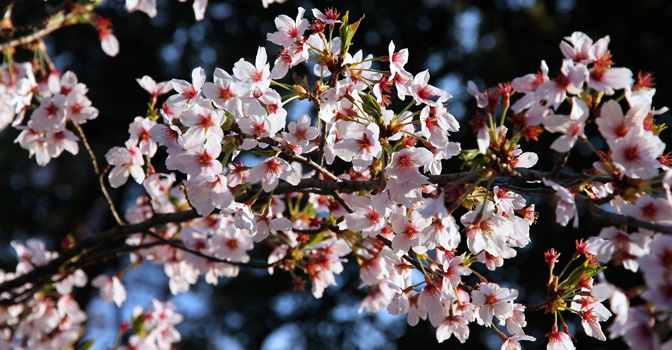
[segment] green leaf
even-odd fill
[[[77,345],[76,349],[79,350],[86,350],[90,349],[95,342],[95,340],[91,339],[85,341],[84,342]]]
[[[348,51],[355,33],[359,25],[364,18],[364,15],[356,22],[352,24],[347,24],[349,17],[349,12],[345,12],[347,13],[343,16],[342,23],[339,29],[341,40],[341,51],[340,53],[341,57],[345,57],[345,55]]]
[[[142,335],[144,332],[145,318],[144,311],[137,316],[138,317],[133,317],[132,320],[132,328],[134,333],[138,335]]]
[[[227,111],[225,111],[225,120],[222,125],[222,129],[225,131],[228,131],[231,127],[235,121],[235,120],[233,115]]]
[[[325,232],[323,231],[318,234],[313,236],[306,244],[305,247],[308,247],[313,245],[319,243],[324,240]]]
[[[598,264],[591,264],[587,259],[583,264],[574,269],[570,274],[563,282],[558,285],[558,289],[571,290],[576,289],[576,285],[580,282],[581,278],[584,274],[590,277],[597,275],[600,272],[607,268]]]
[[[308,82],[307,77],[300,77],[299,75],[294,72],[293,71],[292,76],[293,80],[295,84],[301,87],[306,90],[310,90],[310,86]]]
[[[360,93],[360,97],[362,98],[362,105],[364,112],[373,117],[376,124],[380,125],[384,125],[382,115],[382,111],[379,105],[374,96],[370,94],[366,94]]]
[[[268,157],[273,157],[275,156],[277,152],[272,150],[267,150],[253,149],[252,152],[253,154]]]
[[[464,161],[461,166],[461,170],[467,168],[472,170],[484,164],[485,158],[483,154],[477,149],[466,149],[468,150],[463,150],[459,157],[459,158]]]

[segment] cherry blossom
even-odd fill
[[[480,283],[480,290],[475,290],[471,293],[472,301],[475,306],[480,306],[478,313],[481,319],[488,328],[492,322],[493,316],[501,320],[505,320],[513,315],[513,305],[512,301],[518,296],[518,291],[512,289],[500,288],[496,283]]]
[[[342,23],[342,21],[337,19],[340,15],[335,9],[327,8],[324,13],[318,9],[312,9],[313,16],[317,19],[323,22],[325,22],[325,24],[335,24]]]
[[[475,209],[465,214],[461,217],[461,221],[465,228],[468,247],[473,254],[478,254],[484,250],[494,256],[498,256],[505,250],[507,237],[512,233],[514,227],[512,222],[493,210],[496,208],[492,202],[488,201],[478,205]]]
[[[468,81],[467,83],[467,87],[466,91],[471,95],[476,98],[478,108],[483,108],[487,107],[489,102],[487,98],[483,93],[479,91],[477,86],[476,85],[473,81]]]
[[[125,0],[125,7],[128,12],[140,11],[146,13],[149,17],[154,18],[157,14],[157,9],[156,0]]]
[[[157,83],[154,79],[147,75],[146,75],[141,78],[136,78],[136,82],[146,91],[149,93],[153,101],[160,96],[166,94],[172,90],[172,82],[168,81]],[[146,1],[144,0],[136,0],[139,1]],[[152,1],[154,0],[147,0]]]
[[[37,131],[45,131],[55,129],[61,125],[65,119],[66,101],[66,96],[59,94],[52,97],[45,97],[40,102],[40,107],[33,112],[30,119],[33,121],[32,128]]]
[[[233,72],[236,78],[245,83],[248,89],[254,93],[254,91],[265,91],[270,85],[270,67],[267,61],[267,56],[266,49],[262,47],[259,47],[254,65],[242,59],[242,58],[234,65]]]
[[[564,41],[561,41],[560,46],[561,51],[565,57],[574,61],[586,64],[592,63],[596,59],[594,51],[593,40],[583,32],[578,32],[578,31],[571,34],[572,36],[564,37]],[[608,43],[610,39],[607,36],[599,40]]]
[[[372,164],[374,158],[380,158],[382,152],[382,148],[379,141],[379,127],[375,124],[371,123],[365,127],[360,124],[346,122],[339,124],[343,126],[343,132],[338,132],[342,140],[333,146],[333,153],[343,160],[352,162],[354,171],[364,171],[368,166]]]
[[[167,168],[171,170],[178,170],[184,173],[196,176],[212,177],[221,174],[223,169],[221,162],[217,160],[221,150],[221,146],[217,140],[209,139],[204,144],[198,145],[190,149],[176,154],[172,154],[167,158],[166,163]]]
[[[633,75],[630,69],[621,67],[617,68],[612,68],[611,54],[606,49],[606,44],[605,47],[600,50],[595,50],[596,58],[596,62],[590,70],[587,81],[588,86],[598,91],[604,92],[607,95],[613,95],[617,89],[618,90],[628,88],[632,86],[634,82],[632,77]]]
[[[94,171],[117,189],[131,177],[142,186],[120,213],[110,204],[124,235],[119,237],[130,254],[131,267],[150,261],[162,267],[173,295],[188,291],[203,275],[206,283],[217,285],[221,277],[236,277],[242,268],[260,266],[263,271],[289,273],[297,290],[310,281],[313,297],[321,299],[327,287],[335,285],[348,260],[353,261],[365,290],[358,310],[405,315],[410,326],[428,318],[440,343],[453,336],[465,343],[473,322],[499,334],[503,349],[520,349],[519,341],[535,339],[525,334],[526,310],[553,313],[556,321],[547,336],[547,349],[575,349],[565,321],[573,312],[587,335],[606,341],[601,323],[612,316],[602,302],[608,299],[615,319],[609,329],[611,338],[620,336],[631,347],[656,348],[672,344],[658,333],[667,331],[672,301],[671,241],[666,233],[672,220],[672,183],[659,116],[668,108],[653,108],[653,76],[640,73],[636,85],[628,68],[613,66],[608,35],[596,41],[578,31],[561,41],[562,67],[553,79],[544,60],[539,71],[482,91],[470,80],[465,88],[481,110],[472,119],[477,148],[464,150],[456,140],[461,126],[446,103],[451,95],[429,83],[429,70],[414,75],[405,69],[410,57],[407,48],[397,51],[392,41],[381,56],[351,47],[355,24],[347,24],[334,31],[341,15],[335,10],[311,11],[316,19],[311,25],[300,7],[295,20],[283,14],[275,19],[276,31],[267,35],[267,40],[281,47],[272,69],[265,47],[259,47],[253,64],[242,58],[231,67],[233,75],[218,67],[209,82],[202,67],[193,69],[191,82],[177,79],[157,84],[149,75],[135,81],[149,94],[148,108],[130,123],[124,147],[112,147],[105,156],[110,169],[101,172],[93,156]],[[88,283],[83,267],[107,244],[81,248],[81,240],[67,237],[63,252],[77,251],[77,260],[47,250],[43,241],[11,242],[19,257],[15,272],[0,271],[0,285],[21,277],[30,281],[0,295],[11,302],[0,304],[0,347],[69,348],[79,340],[86,317],[71,294]],[[20,133],[15,141],[43,166],[66,151],[79,154],[79,140],[92,149],[80,125],[100,115],[86,95],[89,89],[73,73],[21,63],[0,65],[0,129],[12,124]],[[577,243],[577,252],[565,261],[552,246],[543,257],[549,266],[546,297],[536,306],[513,303],[519,291],[501,287],[475,272],[484,265],[494,275],[534,239],[538,193],[555,195],[557,224],[578,226],[577,202],[600,218],[614,222]],[[171,304],[154,300],[147,311],[137,306],[132,314],[133,333],[121,326],[119,349],[171,349],[182,337],[174,326],[183,320]],[[549,146],[566,157],[551,170],[531,170],[543,155],[521,150],[520,140],[539,142],[544,129],[561,135]],[[114,275],[99,275],[91,281],[106,302],[125,303],[124,270]],[[603,263],[643,274],[645,284],[630,290],[604,282]],[[593,168],[578,172],[560,168],[579,139],[593,147]],[[94,19],[105,52],[116,55],[119,45],[106,18]],[[126,0],[126,10],[158,15],[155,0]],[[294,99],[311,101],[317,112],[315,127],[309,114],[292,117]],[[300,63],[310,61],[314,75],[280,80]],[[207,0],[193,1],[196,19],[204,19]],[[39,280],[29,278],[41,270],[58,272]],[[459,155],[462,171],[443,161]],[[396,106],[408,96],[414,99],[401,110]],[[108,202],[113,203],[102,180],[101,189]],[[260,155],[253,166],[246,152]],[[609,201],[614,212],[599,208]],[[162,98],[172,88],[177,94]]]
[[[578,214],[574,200],[574,195],[569,190],[557,183],[551,180],[543,179],[543,182],[555,190],[558,200],[556,208],[556,220],[560,225],[566,226],[570,219],[574,218],[573,227],[578,227]]]
[[[233,109],[235,105],[234,102],[236,97],[244,95],[246,91],[243,87],[241,87],[239,82],[235,80],[224,70],[220,68],[216,68],[214,74],[214,82],[205,82],[203,86],[203,95],[214,102],[215,106],[229,110]]]
[[[304,33],[308,27],[308,20],[303,18],[305,10],[299,6],[296,20],[293,20],[289,17],[285,15],[280,15],[275,19],[275,23],[277,30],[276,32],[267,34],[267,39],[277,45],[285,47],[290,47],[298,39],[304,35]]]
[[[220,110],[214,110],[210,101],[204,100],[195,104],[181,114],[180,121],[189,128],[182,136],[182,146],[188,149],[192,148],[209,140],[220,143],[224,135],[221,126],[224,121],[224,113]]]
[[[77,124],[82,124],[89,120],[97,118],[99,111],[94,107],[93,107],[91,102],[85,95],[77,93],[71,93],[67,95],[65,106],[66,104],[65,113],[65,118]]]
[[[101,296],[105,302],[114,301],[117,306],[120,307],[126,299],[127,295],[126,289],[119,279],[117,275],[111,276],[103,275],[99,275],[91,281],[92,286],[99,288]]]
[[[461,343],[465,343],[469,335],[469,328],[467,323],[464,317],[459,315],[447,316],[444,321],[437,327],[436,334],[437,340],[440,344],[447,339],[454,335]]]
[[[262,181],[262,186],[265,192],[270,192],[274,190],[279,183],[278,179],[282,179],[293,185],[297,185],[300,181],[300,176],[290,165],[287,161],[276,157],[271,157],[253,167],[249,172],[248,181],[252,183],[258,181]]]
[[[400,181],[405,181],[417,185],[427,183],[427,178],[419,172],[418,167],[423,166],[433,161],[433,156],[428,149],[411,147],[400,151],[394,154],[390,163],[386,168],[387,174],[388,175]]]
[[[116,56],[119,52],[119,41],[113,33],[111,20],[99,16],[95,19],[97,30],[98,30],[102,49],[107,55],[112,57]]]
[[[151,139],[150,132],[156,123],[150,119],[139,117],[134,118],[134,122],[129,125],[129,129],[130,139],[138,143],[138,147],[141,154],[151,156],[155,154],[158,148],[157,144]]]
[[[599,237],[593,237],[589,238],[589,244],[598,244],[596,257],[599,262],[606,263],[612,260],[616,256],[617,262],[621,262],[626,269],[637,272],[639,266],[636,258],[641,257],[649,252],[649,244],[651,239],[650,235],[640,232],[631,234],[613,227],[606,227],[601,230]]]
[[[410,85],[410,92],[416,102],[416,105],[425,104],[429,106],[436,107],[453,96],[444,91],[428,84],[429,76],[429,72],[426,70],[414,76],[412,83]],[[438,97],[436,101],[431,99],[435,97]]]
[[[290,132],[283,133],[283,135],[289,144],[302,147],[303,148],[307,148],[311,140],[315,139],[318,135],[318,130],[314,127],[310,126],[311,121],[309,116],[304,114],[300,116],[298,122],[290,122],[288,126],[288,131]]]
[[[588,76],[588,70],[584,64],[580,63],[575,63],[571,60],[563,60],[561,71],[561,75],[557,78],[546,81],[539,85],[534,94],[541,99],[546,101],[556,110],[565,99],[567,92],[574,94],[579,94],[584,91],[582,87]]]
[[[382,192],[370,198],[356,197],[351,205],[355,213],[348,214],[343,222],[343,227],[362,232],[363,237],[376,237],[387,224],[386,218],[390,215],[389,200],[386,193]]]
[[[622,138],[615,140],[612,149],[612,159],[617,167],[627,176],[634,178],[650,179],[658,174],[659,163],[657,157],[665,150],[665,144],[656,136],[640,127],[629,130]]]
[[[551,332],[547,333],[546,336],[548,339],[547,350],[574,350],[576,349],[570,337],[567,333],[558,331],[557,325],[553,325]]]
[[[546,129],[552,132],[559,132],[565,134],[554,141],[550,148],[562,153],[569,151],[574,145],[578,137],[583,134],[583,126],[589,116],[589,111],[587,105],[581,100],[573,96],[572,101],[572,109],[569,116],[559,115],[551,115],[547,117],[544,123]]]
[[[613,150],[613,148],[616,140],[625,136],[631,129],[635,128],[642,127],[644,119],[647,113],[646,109],[639,105],[632,108],[624,115],[620,106],[615,100],[609,100],[603,104],[599,118],[595,120],[602,135]]]
[[[395,44],[391,41],[388,47],[388,51],[389,55],[388,57],[390,64],[390,79],[394,79],[397,74],[402,76],[405,80],[412,80],[412,74],[408,72],[403,68],[408,61],[408,49],[403,49],[395,53]]]
[[[109,164],[114,166],[110,172],[108,178],[112,187],[119,187],[126,183],[129,175],[131,175],[138,184],[142,183],[145,177],[145,174],[142,168],[144,164],[140,151],[133,140],[126,141],[126,147],[114,147],[107,152],[105,156],[106,159]]]
[[[179,79],[173,79],[172,84],[173,88],[178,94],[170,96],[166,102],[167,106],[170,108],[183,109],[189,105],[200,93],[202,87],[203,87],[206,78],[204,70],[201,68],[195,68],[192,72],[192,83]]]

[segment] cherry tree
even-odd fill
[[[610,37],[592,38],[582,32],[566,33],[556,57],[540,57],[540,70],[482,90],[471,80],[463,89],[473,96],[478,110],[467,123],[460,123],[450,112],[452,94],[434,85],[430,71],[410,72],[404,67],[414,57],[391,42],[387,53],[367,53],[355,39],[362,21],[336,9],[299,9],[276,18],[267,40],[279,47],[276,55],[262,47],[230,66],[210,71],[195,66],[191,75],[157,83],[150,75],[136,78],[149,103],[128,126],[128,139],[97,156],[84,129],[102,114],[88,98],[87,77],[61,71],[48,58],[43,38],[66,25],[87,24],[96,27],[103,52],[114,57],[120,49],[111,21],[96,15],[99,3],[65,1],[33,29],[17,30],[9,6],[2,24],[11,34],[0,45],[6,59],[0,70],[0,128],[15,131],[15,143],[42,167],[65,151],[88,159],[116,225],[66,243],[62,249],[49,251],[38,237],[10,243],[18,260],[14,271],[0,271],[0,348],[43,349],[85,348],[92,341],[81,336],[88,317],[73,297],[74,288],[95,287],[104,301],[123,306],[133,285],[123,282],[128,271],[146,263],[163,266],[171,294],[185,293],[201,279],[215,286],[224,278],[235,278],[243,268],[291,275],[296,289],[308,288],[316,299],[335,284],[347,261],[355,261],[365,293],[359,311],[405,315],[410,326],[429,321],[439,343],[454,337],[461,343],[470,342],[470,330],[481,326],[501,338],[501,349],[519,349],[522,341],[546,343],[548,349],[575,349],[574,338],[565,320],[576,319],[585,334],[602,341],[621,341],[636,349],[672,349],[669,337],[672,281],[672,179],[660,115],[668,109],[654,105],[655,91],[652,75],[617,66],[609,50]],[[603,226],[566,252],[550,248],[533,262],[548,265],[548,274],[533,281],[547,290],[544,299],[534,304],[521,300],[519,290],[488,279],[478,270],[499,271],[543,229],[535,225],[538,215],[554,215],[557,225],[582,228],[579,206],[601,220]],[[121,324],[116,349],[179,349],[181,316],[172,303],[154,300],[148,308],[135,307],[131,319]],[[525,150],[543,134],[551,135],[550,151],[561,155],[552,169],[536,169],[540,154]],[[582,144],[592,149],[592,168],[577,172],[563,169],[574,148]],[[135,182],[144,190],[125,211],[117,207],[109,191]],[[526,334],[527,314],[540,312],[553,321],[544,340]],[[622,285],[620,280],[607,280],[602,271],[613,266],[641,274],[641,285]],[[129,257],[130,264],[111,275],[91,272],[120,254]],[[125,1],[126,10],[157,16],[155,0]],[[537,212],[533,195],[554,199],[555,213]],[[312,114],[290,116],[289,106],[299,100],[312,103]],[[208,1],[193,1],[194,20],[203,19]],[[16,50],[31,50],[37,59],[25,62],[15,61]],[[464,127],[471,130],[468,142],[453,136]],[[558,61],[560,69],[554,73],[543,59]],[[449,159],[462,165],[460,169],[446,166]],[[296,71],[307,66],[309,74],[301,77]],[[462,144],[476,144],[476,149],[462,149]],[[251,259],[266,251],[264,261]]]

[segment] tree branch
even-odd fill
[[[582,195],[575,195],[575,201],[585,207],[601,219],[611,224],[624,224],[628,226],[648,229],[657,232],[672,234],[672,226],[656,224],[631,217],[632,216],[623,215],[607,211],[599,206],[591,200]]]
[[[182,223],[198,217],[197,211],[193,210],[164,214],[158,214],[140,223],[121,226],[84,238],[72,247],[61,252],[57,258],[25,274],[4,282],[0,284],[0,293],[9,292],[28,283],[34,283],[45,276],[51,276],[62,272],[66,266],[71,266],[71,260],[85,252],[117,240],[133,233],[145,232],[154,227],[169,223]],[[337,194],[379,189],[383,185],[381,180],[354,181],[338,179],[340,181],[334,181],[310,178],[305,178],[296,187],[288,183],[282,183],[274,190],[274,194],[284,194],[299,191],[327,193],[332,195],[348,212],[352,212],[352,208]],[[582,195],[576,195],[575,200],[604,221],[648,229],[658,232],[672,234],[672,226],[661,225],[643,221],[635,218],[606,211],[593,201]],[[526,169],[516,169],[516,173],[510,176],[526,181],[536,181],[551,176],[551,173]],[[461,179],[472,174],[472,172],[462,172],[458,173],[428,176],[429,181],[436,184],[447,184]],[[504,184],[500,186],[522,193],[552,195],[553,191],[546,188],[537,188],[527,189]],[[592,176],[581,173],[558,173],[558,179],[573,180],[586,180]],[[183,246],[175,247],[213,261],[233,263],[225,260],[206,256]],[[269,266],[254,263],[240,266],[258,268],[268,268]],[[235,199],[242,202],[251,195],[245,193]],[[598,178],[592,180],[602,182],[613,181],[609,178]],[[417,266],[418,262],[409,257],[403,258]],[[271,139],[259,138],[261,142],[278,142]],[[174,242],[167,241],[163,243],[175,246]],[[307,158],[302,157],[304,162]]]
[[[321,173],[330,178],[334,181],[338,182],[343,181],[337,177],[322,166],[316,163],[312,160],[306,157],[296,154],[293,150],[274,139],[270,137],[260,137],[242,133],[241,131],[241,135],[247,138],[251,138],[256,140],[270,145],[279,149],[282,153],[282,154],[291,159],[308,165],[316,170]]]
[[[274,267],[284,262],[284,259],[280,259],[280,260],[271,264],[264,263],[258,262],[235,262],[202,253],[198,251],[185,246],[178,241],[173,240],[169,240],[150,231],[146,231],[145,233],[155,238],[162,243],[167,244],[177,249],[187,252],[191,254],[205,259],[212,262],[223,263],[243,267],[259,269],[266,269]]]
[[[70,25],[76,23],[76,18],[74,13],[67,13],[70,11],[72,4],[72,0],[66,0],[61,8],[46,19],[34,25],[31,25],[25,28],[17,28],[16,31],[43,27],[43,24],[48,24],[43,28],[21,37],[4,42],[0,44],[0,52],[4,52],[8,49],[32,43],[39,40],[57,30]],[[15,31],[10,31],[8,36],[13,36]]]
[[[4,292],[10,292],[14,289],[38,280],[42,276],[56,274],[72,259],[87,250],[92,249],[102,244],[108,244],[119,238],[135,233],[144,232],[153,227],[168,223],[173,223],[184,222],[199,217],[195,210],[174,213],[162,214],[156,215],[149,219],[137,224],[132,224],[121,226],[96,234],[86,237],[70,248],[60,252],[58,257],[44,265],[35,267],[35,269],[25,274],[18,276],[14,279],[6,281],[0,284],[0,295]],[[4,302],[0,299],[0,303]]]

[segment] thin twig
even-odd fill
[[[49,276],[59,273],[61,267],[69,263],[71,259],[76,257],[86,250],[93,249],[103,244],[107,244],[121,237],[140,232],[144,232],[153,227],[169,223],[176,223],[188,221],[198,217],[197,211],[193,210],[180,212],[156,215],[140,223],[116,227],[112,229],[89,236],[84,238],[72,247],[60,252],[58,257],[43,265],[35,267],[32,271],[28,272],[13,279],[0,283],[0,294],[7,292],[38,280],[43,276]],[[0,304],[7,303],[0,299]]]
[[[349,213],[354,213],[354,211],[350,205],[344,201],[342,197],[335,191],[331,193],[331,194],[334,199]]]
[[[122,219],[117,210],[105,185],[104,177],[111,168],[111,165],[108,165],[105,170],[101,173],[98,163],[97,158],[91,147],[81,126],[73,122],[72,124],[75,128],[83,142],[88,153],[91,159],[91,161],[95,174],[98,175],[100,188],[116,221],[118,225],[122,226],[126,224]]]
[[[45,22],[50,24],[49,25],[30,34],[16,38],[0,44],[0,51],[4,52],[8,49],[32,43],[41,39],[57,30],[75,23],[73,20],[75,14],[71,13],[66,13],[68,9],[63,8],[51,15]],[[11,36],[14,33],[10,33]]]
[[[420,262],[414,259],[407,254],[405,254],[401,256],[412,265],[419,271],[424,271],[428,270],[432,272],[437,276],[441,278],[443,278],[444,277],[442,273],[438,271],[435,271],[431,269],[426,269],[422,266]],[[391,249],[392,249],[392,243],[390,240],[380,234],[375,237],[380,240],[387,246]]]
[[[293,150],[274,139],[270,137],[262,137],[241,133],[243,137],[254,139],[261,142],[265,143],[277,148],[288,158],[308,165],[331,179],[336,182],[341,182],[342,180],[337,177],[322,166],[316,163],[312,160],[306,157],[296,154]]]
[[[123,226],[125,225],[125,223],[117,211],[113,201],[105,185],[105,176],[110,170],[112,166],[108,165],[104,171],[99,175],[99,182],[101,190],[115,219],[118,225]]]
[[[552,179],[556,179],[558,176],[560,172],[565,165],[567,161],[570,154],[569,150],[568,152],[566,152],[561,155],[561,159],[555,164],[553,169],[552,169],[550,177]]]
[[[274,267],[283,263],[284,259],[278,261],[271,264],[256,262],[236,262],[201,253],[201,252],[190,248],[185,246],[174,240],[169,240],[157,234],[150,231],[146,231],[145,233],[157,239],[158,240],[175,248],[189,253],[213,262],[222,263],[243,267],[259,269],[266,269]]]
[[[628,226],[648,229],[657,232],[669,234],[672,234],[672,226],[657,224],[642,220],[629,216],[607,211],[599,206],[593,201],[582,195],[575,195],[575,201],[585,207],[591,212],[606,222],[613,224],[624,224]]]
[[[519,186],[514,186],[504,183],[495,183],[495,185],[500,187],[500,188],[523,194],[532,194],[545,195],[547,196],[556,194],[553,189],[545,187],[527,188],[517,187]]]
[[[91,159],[94,170],[96,174],[96,175],[100,175],[100,170],[98,164],[97,158],[94,153],[89,143],[81,126],[76,123],[72,122],[73,127],[74,126],[83,142],[88,153]]]

